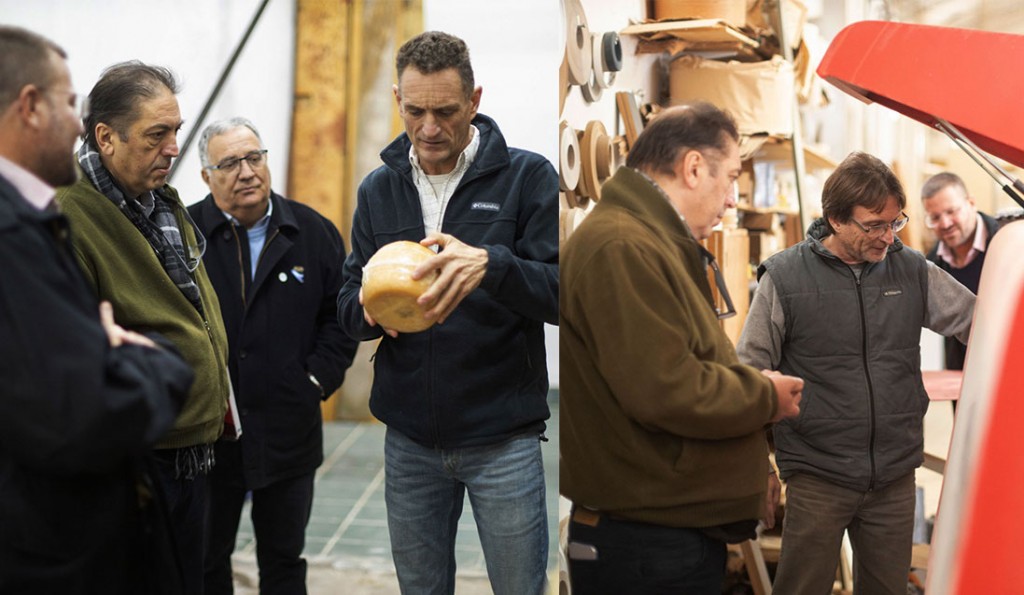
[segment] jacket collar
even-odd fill
[[[203,200],[200,207],[202,215],[196,223],[203,235],[209,238],[224,226],[228,225],[229,221],[216,204],[211,194],[208,194]],[[299,226],[293,210],[286,200],[276,193],[271,191],[271,200],[273,204],[268,230],[269,231],[279,228],[287,228],[298,230]]]
[[[470,180],[508,166],[510,162],[507,145],[495,121],[489,117],[478,113],[471,123],[478,129],[480,137],[477,155],[469,167],[460,185]],[[412,174],[412,166],[409,159],[409,153],[412,146],[407,134],[403,132],[380,153],[380,157],[386,166],[411,180]]]
[[[616,190],[600,201],[595,208],[599,208],[604,204],[628,210],[647,225],[658,231],[660,235],[665,236],[675,243],[690,242],[699,245],[693,234],[664,194],[648,177],[633,169],[625,166],[619,168],[613,176],[605,183]]]

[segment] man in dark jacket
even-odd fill
[[[557,176],[551,164],[537,154],[507,147],[495,121],[477,113],[482,88],[475,87],[468,52],[463,41],[445,33],[427,32],[407,42],[398,52],[395,96],[407,130],[380,154],[385,163],[361,182],[353,225],[352,251],[345,263],[345,283],[338,298],[340,322],[348,334],[361,341],[383,337],[375,355],[375,373],[370,404],[372,412],[388,426],[385,449],[387,510],[393,555],[403,593],[452,593],[455,573],[454,542],[465,492],[469,492],[493,590],[498,594],[532,595],[543,591],[548,542],[540,442],[548,414],[543,324],[557,321]],[[403,334],[379,327],[360,305],[363,266],[379,247],[397,240],[412,240],[440,250],[419,267],[414,278],[439,269],[440,276],[418,301],[438,324],[421,333]]]
[[[910,220],[903,211],[907,200],[899,180],[882,161],[866,153],[853,153],[827,178],[822,191],[823,217],[812,224],[805,240],[765,261],[758,270],[760,281],[736,350],[744,363],[797,375],[806,380],[801,416],[775,425],[776,462],[788,488],[781,556],[774,587],[777,592],[798,595],[828,593],[835,575],[843,532],[849,531],[855,562],[855,594],[903,595],[910,566],[915,502],[915,470],[923,461],[923,419],[929,403],[920,375],[920,336],[922,327],[967,342],[974,305],[974,295],[895,236]]]
[[[229,370],[238,403],[242,432],[239,442],[221,441],[216,444],[217,467],[211,472],[205,581],[205,595],[232,593],[231,559],[246,491],[252,491],[252,508],[261,594],[305,594],[306,561],[302,558],[304,535],[312,504],[315,470],[323,461],[321,405],[341,384],[358,345],[338,326],[335,299],[341,285],[344,246],[335,225],[307,206],[272,193],[266,150],[254,125],[242,117],[212,123],[202,133],[199,144],[202,176],[212,193],[188,209],[209,246],[203,259],[221,304],[229,345]]]
[[[921,189],[921,197],[926,215],[925,225],[934,232],[938,240],[927,256],[929,260],[950,274],[973,293],[977,293],[988,244],[999,228],[999,222],[988,215],[977,210],[974,199],[968,192],[962,179],[954,173],[943,172],[930,177]],[[944,341],[944,366],[950,370],[962,370],[966,354],[966,346],[955,338],[947,337]],[[952,401],[954,411],[956,407],[956,401]]]
[[[97,304],[73,257],[67,220],[53,208],[54,187],[75,182],[76,168],[72,153],[76,136],[82,133],[83,98],[74,92],[62,48],[27,30],[0,26],[0,263],[0,387],[0,579],[0,593],[124,594],[173,592],[181,578],[157,572],[151,521],[157,517],[141,461],[148,449],[172,424],[192,381],[192,371],[175,352],[155,346],[154,340],[114,325],[109,303]]]

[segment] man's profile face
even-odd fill
[[[471,138],[470,123],[477,113],[482,89],[477,88],[467,97],[457,70],[452,68],[425,75],[412,67],[407,67],[402,74],[395,92],[400,114],[404,122],[407,135],[412,143],[421,167],[429,175],[438,175],[451,172]]]
[[[182,124],[177,99],[169,89],[161,87],[159,92],[151,98],[139,98],[135,112],[136,118],[128,127],[124,139],[115,131],[102,135],[97,134],[97,139],[106,167],[131,198],[136,198],[145,192],[159,188],[165,184],[173,160],[179,153],[176,136]]]
[[[711,235],[712,228],[722,220],[725,210],[736,206],[736,197],[735,182],[741,171],[741,162],[737,143],[729,137],[725,152],[708,150],[701,153],[703,159],[699,168],[696,192],[697,200],[685,206],[682,211],[688,227],[697,239],[705,239]]]
[[[52,187],[74,184],[78,178],[74,153],[74,146],[84,129],[75,106],[76,94],[71,83],[70,73],[65,60],[51,50],[50,55],[52,72],[56,73],[50,83],[42,90],[43,100],[48,116],[48,121],[44,132],[45,138],[40,149],[44,154],[39,166],[42,171],[34,172]]]

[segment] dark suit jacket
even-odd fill
[[[242,421],[242,436],[238,443],[218,442],[216,473],[232,472],[243,477],[246,489],[258,489],[282,479],[313,472],[323,461],[321,400],[330,396],[342,383],[358,344],[344,333],[338,323],[335,300],[341,285],[345,249],[339,233],[331,222],[306,205],[272,194],[273,208],[262,254],[250,254],[246,228],[231,224],[209,195],[188,210],[207,241],[204,263],[219,300],[229,344],[229,369]],[[257,260],[256,274],[252,278],[250,262]],[[307,374],[312,374],[322,386],[313,385]]]
[[[137,483],[144,480],[143,457],[154,441],[170,426],[192,381],[192,372],[176,352],[127,345],[112,349],[98,316],[98,306],[72,255],[67,222],[62,215],[34,210],[7,180],[0,176],[0,400],[0,593],[119,594],[174,591],[153,586],[159,554],[153,551],[151,505],[141,509]],[[162,583],[169,587],[175,582],[172,577]]]

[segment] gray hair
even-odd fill
[[[233,117],[216,121],[208,125],[201,134],[199,141],[199,154],[202,167],[206,168],[212,165],[210,161],[208,150],[209,141],[214,137],[220,135],[237,128],[244,127],[252,131],[260,143],[261,150],[264,147],[262,139],[254,124],[246,118],[242,117]]]

